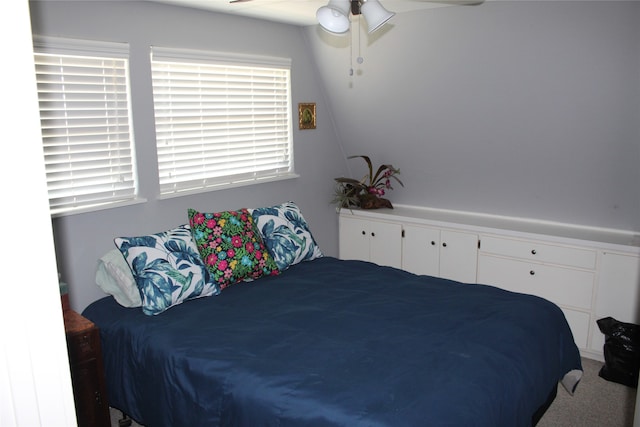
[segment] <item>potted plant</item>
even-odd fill
[[[368,156],[360,155],[347,157],[350,159],[358,157],[364,159],[368,167],[368,173],[360,180],[345,177],[335,178],[336,183],[333,202],[337,205],[338,211],[342,208],[357,207],[364,209],[393,208],[391,202],[387,199],[383,197],[387,190],[392,190],[391,181],[393,179],[403,186],[405,186],[398,177],[401,171],[389,164],[384,164],[380,166],[374,174],[371,160]]]

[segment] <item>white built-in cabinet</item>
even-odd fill
[[[640,235],[632,232],[596,228],[488,215],[397,205],[395,209],[363,210],[342,209],[339,216],[339,256],[343,259],[358,259],[403,269],[415,273],[445,278],[461,282],[486,284],[512,291],[536,295],[552,301],[561,308],[571,328],[577,345],[584,356],[603,360],[604,337],[597,327],[596,319],[610,316],[624,322],[640,323]]]
[[[473,233],[422,226],[404,224],[403,228],[402,251],[402,268],[416,274],[436,276],[467,283],[472,283],[476,281],[476,272],[478,241],[478,235]]]

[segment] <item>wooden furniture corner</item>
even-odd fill
[[[99,330],[96,325],[78,313],[72,310],[64,310],[64,319],[76,411],[77,419],[79,427],[110,427],[110,417],[103,368],[103,363],[101,351]]]

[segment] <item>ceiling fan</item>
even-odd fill
[[[344,33],[349,30],[350,23],[348,14],[357,15],[361,14],[366,20],[368,27],[368,32],[371,33],[382,27],[388,20],[395,16],[395,12],[391,12],[387,10],[380,4],[379,0],[329,0],[328,4],[318,9],[316,16],[321,27],[327,31],[339,34]],[[456,5],[475,5],[483,3],[485,0],[413,0],[418,1]]]
[[[328,4],[316,10],[316,19],[322,28],[330,33],[339,34],[345,33],[349,30],[351,22],[348,15],[362,15],[365,19],[368,28],[368,32],[371,33],[382,27],[390,19],[395,16],[395,12],[391,12],[387,10],[381,5],[380,0],[328,0]],[[404,4],[414,2],[433,3],[445,5],[475,5],[483,3],[486,0],[402,0]],[[228,4],[244,3],[253,1],[251,0],[228,0]]]

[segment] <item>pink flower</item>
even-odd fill
[[[248,241],[245,245],[245,249],[246,249],[248,253],[252,253],[254,251],[254,247],[253,243],[249,242]]]
[[[222,271],[226,270],[228,266],[228,264],[226,260],[221,260],[218,265],[217,268]]]
[[[227,249],[227,255],[229,258],[233,258],[235,254],[235,251],[233,249],[229,249],[228,251]]]
[[[233,236],[232,239],[232,245],[237,248],[241,247],[243,242],[242,243],[242,238],[239,236]]]
[[[216,225],[216,221],[213,219],[209,219],[208,221],[207,219],[206,227],[210,229],[213,229]]]
[[[193,222],[196,224],[203,224],[205,220],[205,216],[201,213],[196,213],[193,217]]]
[[[258,250],[256,251],[255,252],[255,258],[259,260],[263,259],[262,258],[262,252]]]
[[[224,277],[227,279],[231,278],[233,273],[231,269],[226,269],[224,272]]]
[[[217,257],[215,254],[209,254],[207,258],[207,264],[212,266],[216,264],[218,258]]]

